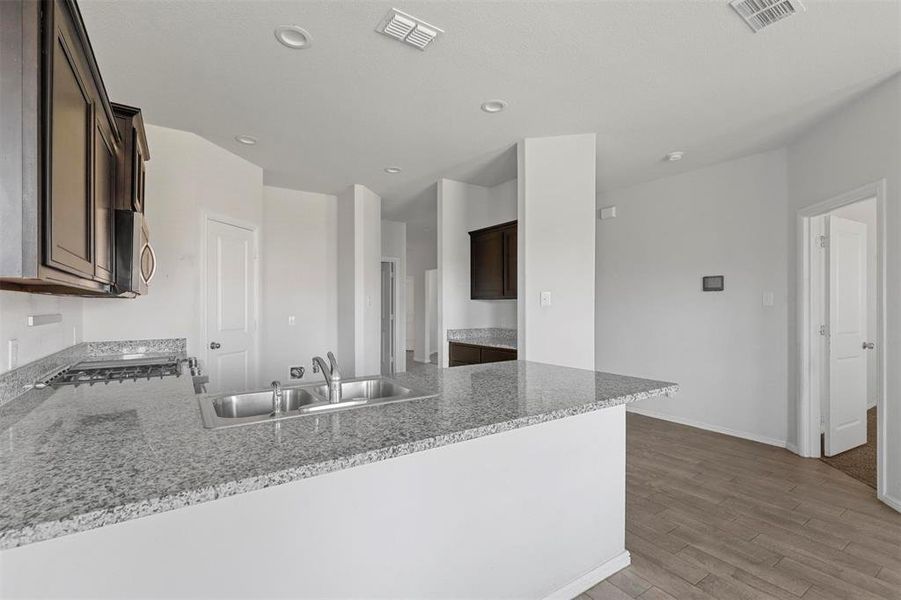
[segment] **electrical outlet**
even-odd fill
[[[288,318],[288,325],[291,326],[295,326],[296,324],[296,316],[294,315],[289,315]]]
[[[289,368],[289,379],[302,379],[305,373],[305,368],[302,366],[293,366]]]
[[[551,291],[543,291],[540,295],[540,307],[547,307],[551,306]]]
[[[8,342],[8,369],[10,370],[15,369],[18,365],[18,339],[10,339]]]

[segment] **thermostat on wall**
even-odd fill
[[[717,276],[703,276],[702,281],[702,288],[704,292],[715,291],[724,291],[724,275],[719,275]]]

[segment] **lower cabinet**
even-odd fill
[[[470,344],[455,342],[449,342],[449,367],[517,360],[517,352],[516,350]]]

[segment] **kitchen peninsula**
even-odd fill
[[[677,390],[674,384],[522,361],[447,369],[430,368],[397,376],[400,382],[438,395],[434,398],[220,430],[204,429],[190,377],[32,391],[2,407],[0,462],[0,592],[1,596],[184,597],[256,596],[559,597],[628,565],[624,542],[625,492],[625,403]]]

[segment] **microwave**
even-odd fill
[[[115,211],[115,259],[116,263],[114,289],[115,295],[130,296],[145,295],[157,269],[156,255],[150,242],[147,222],[143,213],[120,209]]]

